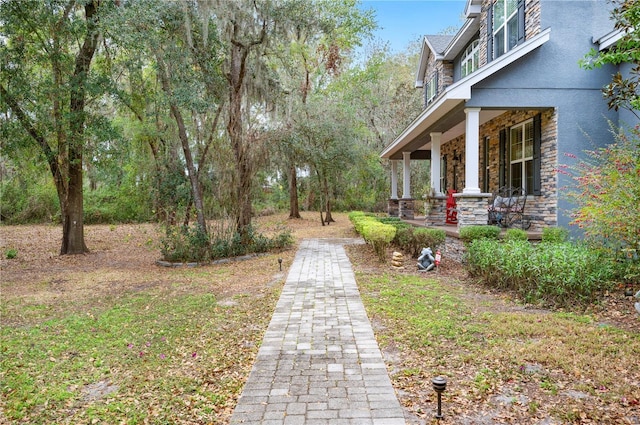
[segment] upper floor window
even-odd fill
[[[479,56],[480,52],[479,45],[479,40],[475,40],[467,47],[462,57],[461,64],[461,79],[478,69],[479,63]]]
[[[489,10],[488,19],[489,19],[488,26],[489,30],[488,39],[488,59],[491,60],[499,57],[513,48],[524,40],[525,10],[525,0],[496,0]]]
[[[437,73],[434,73],[430,80],[429,80],[425,86],[425,105],[428,104],[434,100],[437,94],[437,83],[438,85],[437,77]]]

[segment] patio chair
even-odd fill
[[[448,189],[447,194],[446,212],[446,216],[445,223],[448,224],[457,224],[458,221],[457,216],[457,205],[455,199],[453,195],[456,191],[453,189]]]
[[[521,188],[517,188],[508,186],[504,186],[494,193],[493,198],[488,206],[488,223],[497,225],[505,228],[514,227],[519,227],[524,230],[528,229],[531,224],[529,219],[524,215],[524,211],[526,202],[526,192]]]

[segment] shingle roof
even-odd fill
[[[455,36],[453,35],[426,35],[425,37],[432,48],[435,49],[437,54],[442,54],[449,45],[452,40]]]

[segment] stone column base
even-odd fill
[[[399,217],[399,201],[400,200],[391,198],[389,199],[388,200],[388,213],[390,217]]]
[[[456,193],[453,196],[456,201],[458,213],[457,215],[458,221],[458,228],[475,225],[486,225],[488,222],[488,212],[487,208],[488,204],[488,200],[493,196],[489,193],[472,194]]]
[[[429,203],[430,207],[429,211],[425,219],[425,225],[430,226],[440,226],[445,225],[446,215],[446,209],[447,195],[435,195],[427,198],[427,202]]]
[[[402,219],[414,220],[414,199],[399,199],[399,217]]]

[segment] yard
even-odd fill
[[[103,225],[86,227],[86,240],[92,253],[82,256],[57,256],[62,231],[58,226],[1,226],[1,388],[0,423],[62,424],[141,423],[226,424],[246,379],[296,249],[242,261],[196,267],[169,268],[157,266],[159,228],[153,225]],[[640,321],[631,303],[620,294],[611,294],[602,305],[585,312],[551,312],[520,305],[505,294],[493,293],[472,283],[458,264],[445,261],[439,271],[422,274],[414,271],[414,260],[406,259],[406,271],[394,271],[380,263],[367,245],[348,248],[364,300],[409,424],[432,423],[435,396],[429,381],[440,373],[450,380],[444,396],[444,423],[610,423],[614,424],[640,423]],[[259,230],[266,232],[287,224],[297,239],[308,237],[355,237],[346,214],[334,214],[338,222],[322,228],[317,214],[303,213],[303,220],[289,221],[284,214],[259,218]],[[13,248],[17,257],[7,260],[4,254]],[[283,258],[281,273],[277,258]]]

